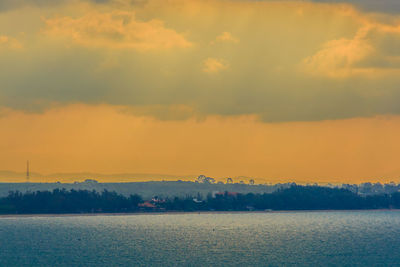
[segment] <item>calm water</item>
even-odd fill
[[[278,213],[204,214],[109,216],[43,217],[14,218],[0,218],[0,266],[229,266],[360,266],[400,266],[400,212],[390,211],[367,211],[363,212],[300,212]]]

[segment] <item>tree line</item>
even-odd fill
[[[234,211],[257,210],[343,210],[366,209],[395,209],[400,208],[400,192],[385,194],[363,196],[346,189],[315,186],[304,186],[294,185],[288,188],[278,190],[272,193],[256,194],[252,193],[244,194],[229,192],[222,192],[205,196],[199,194],[195,196],[176,197],[161,199],[156,197],[146,202],[137,194],[127,197],[110,191],[96,192],[98,191],[56,189],[52,191],[20,192],[10,192],[7,197],[0,198],[0,214],[41,214],[80,213],[107,213],[165,211]]]

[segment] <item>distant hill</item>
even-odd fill
[[[35,172],[30,172],[30,182],[37,183],[53,183],[57,182],[68,183],[81,182],[90,179],[105,183],[122,182],[134,182],[157,181],[194,181],[199,175],[180,175],[158,174],[128,173],[105,174],[88,172],[64,173],[43,174]],[[0,170],[0,183],[22,183],[26,182],[26,172],[17,172],[5,170]],[[243,183],[247,183],[254,178],[243,176],[232,177],[234,182]],[[256,183],[263,183],[268,179],[256,178]],[[215,179],[215,180],[226,182],[226,178]],[[277,178],[275,182],[279,182]]]
[[[135,182],[101,183],[93,179],[88,179],[82,182],[64,183],[59,182],[47,183],[0,183],[0,197],[7,195],[9,191],[18,191],[22,192],[33,191],[43,191],[57,189],[93,190],[100,192],[105,190],[109,191],[113,191],[126,196],[133,194],[140,194],[144,199],[149,199],[155,196],[164,197],[184,197],[188,195],[195,196],[199,193],[205,196],[210,193],[221,192],[234,192],[246,194],[247,193],[272,193],[279,189],[289,188],[291,186],[296,184],[293,183],[261,184],[256,184],[234,183],[228,184],[220,182],[212,183],[204,182],[182,181],[157,181]],[[362,195],[367,195],[390,194],[400,191],[400,184],[390,183],[386,184],[376,183],[364,183],[358,185],[354,184],[326,185],[326,187],[335,188],[343,188],[355,193]],[[317,184],[312,186],[318,186]]]
[[[46,175],[34,172],[30,172],[30,182],[55,182],[72,183],[78,181],[83,181],[87,179],[94,179],[103,182],[132,182],[149,181],[149,180],[156,181],[160,181],[164,180],[167,181],[186,180],[186,181],[195,179],[196,175],[191,175],[181,176],[161,174],[149,174],[131,173],[109,174],[92,173],[88,172],[72,173],[55,173]],[[0,169],[0,182],[26,182],[26,172],[1,171]]]
[[[149,199],[155,196],[166,197],[171,197],[176,196],[183,197],[187,195],[195,196],[199,193],[205,196],[209,193],[216,192],[226,192],[224,191],[243,193],[270,193],[276,190],[278,188],[287,187],[291,184],[280,184],[271,186],[265,185],[231,184],[226,184],[218,183],[214,184],[190,182],[191,181],[157,181],[139,182],[117,183],[102,183],[92,180],[87,180],[83,182],[65,183],[0,183],[0,197],[8,195],[8,191],[18,191],[22,192],[33,191],[43,191],[57,189],[65,189],[69,190],[73,189],[78,190],[94,190],[100,192],[105,190],[109,191],[113,191],[126,196],[133,194],[140,194],[144,199]]]

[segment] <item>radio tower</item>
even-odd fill
[[[29,163],[29,159],[27,162],[26,178],[26,182],[29,183],[30,182],[30,178]]]

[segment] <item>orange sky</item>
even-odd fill
[[[324,182],[399,181],[400,170],[398,166],[400,118],[400,9],[390,1],[315,1],[185,0],[108,0],[104,1],[86,0],[55,1],[5,0],[0,5],[0,169],[24,172],[26,159],[30,159],[32,171],[46,174],[58,172],[135,173],[193,176],[201,174],[219,178],[244,176],[257,178],[258,182]]]
[[[400,132],[400,116],[394,116],[311,122],[263,123],[250,116],[232,117],[217,117],[172,121],[161,121],[151,117],[137,116],[124,112],[123,108],[104,105],[95,106],[79,105],[72,105],[63,107],[57,107],[39,114],[6,110],[0,118],[2,129],[0,133],[0,169],[23,171],[25,167],[25,159],[30,159],[32,171],[47,173],[88,171],[106,173],[152,173],[182,175],[194,175],[203,173],[215,177],[243,176],[257,177],[260,182],[294,181],[303,182],[330,182],[397,181],[399,171],[398,158],[400,154],[400,143],[398,139]]]

